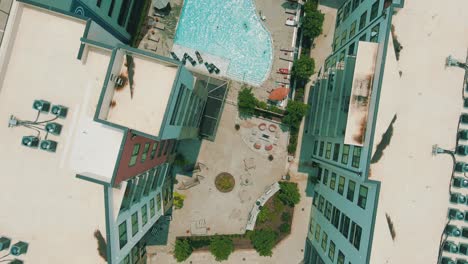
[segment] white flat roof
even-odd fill
[[[436,263],[441,235],[447,221],[447,212],[449,207],[466,209],[466,205],[449,205],[449,187],[453,164],[450,156],[446,154],[431,156],[432,145],[436,144],[445,149],[454,150],[458,120],[463,109],[461,97],[464,72],[461,68],[446,68],[444,64],[446,56],[451,55],[463,61],[466,57],[468,38],[468,25],[466,21],[468,2],[464,0],[455,0],[450,3],[434,0],[405,1],[405,7],[394,16],[395,33],[404,47],[400,55],[400,60],[396,62],[393,47],[389,46],[384,78],[382,88],[375,139],[375,144],[379,143],[393,116],[397,115],[391,140],[380,161],[371,166],[372,179],[382,181],[370,263],[386,263],[390,264],[411,263]],[[391,218],[396,234],[395,241],[391,238],[386,218],[386,213]],[[461,228],[467,224],[462,221],[451,222]],[[449,240],[467,243],[463,239],[450,237]],[[453,259],[465,257],[461,255],[452,254]],[[468,194],[466,190],[453,189],[457,192]],[[401,78],[398,71],[402,72]]]
[[[113,96],[114,106],[110,108],[107,120],[111,122],[143,132],[152,135],[158,135],[161,127],[171,91],[177,74],[177,65],[170,66],[166,63],[162,64],[155,59],[145,57],[140,55],[132,54],[134,65],[134,73],[133,98],[128,83],[120,90],[116,90]],[[124,60],[121,69],[122,74],[127,74],[126,60]]]
[[[4,77],[0,90],[0,146],[0,163],[2,170],[0,205],[0,236],[10,237],[15,244],[19,239],[30,244],[27,254],[19,258],[29,263],[107,263],[98,255],[97,242],[93,235],[94,231],[98,230],[106,237],[104,199],[103,186],[75,178],[76,173],[91,172],[110,178],[124,133],[103,126],[92,121],[108,66],[111,52],[90,47],[83,61],[76,59],[85,27],[85,22],[26,5],[18,4],[25,7],[19,10],[17,21],[9,21],[9,27],[17,27],[16,32],[8,39],[3,40],[4,46],[9,40],[12,44],[4,66]],[[69,107],[68,117],[56,120],[64,128],[59,136],[49,135],[49,139],[56,140],[58,143],[57,152],[51,153],[38,149],[32,149],[21,145],[22,136],[36,134],[32,130],[22,127],[8,128],[7,122],[12,114],[23,120],[34,120],[37,112],[31,108],[34,99],[42,99]],[[51,118],[51,114],[40,115],[39,121]]]

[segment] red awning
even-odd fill
[[[288,95],[289,93],[289,89],[284,87],[280,87],[275,89],[270,93],[269,98],[269,100],[276,101],[281,101],[285,99]]]

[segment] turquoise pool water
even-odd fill
[[[270,34],[263,26],[257,14],[252,0],[185,0],[181,16],[178,25],[175,38],[176,44],[211,54],[230,60],[226,76],[230,78],[243,81],[255,85],[260,85],[268,76],[272,62],[272,42]]]

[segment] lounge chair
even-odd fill
[[[157,51],[157,43],[155,42],[151,41],[144,44],[145,49],[147,49],[153,51]]]
[[[285,25],[294,27],[297,26],[297,21],[294,19],[292,19],[288,18],[285,23]]]
[[[282,47],[281,49],[280,47],[280,51],[287,52],[292,52],[295,50],[291,47]]]
[[[286,9],[285,13],[293,15],[296,15],[297,13],[297,11],[295,10],[290,10]]]
[[[162,22],[158,22],[154,25],[155,26],[153,27],[161,30],[165,30],[165,24],[161,23]]]
[[[160,36],[155,34],[150,33],[149,35],[148,33],[148,40],[154,41],[155,42],[159,42],[160,38]]]
[[[290,62],[293,62],[293,57],[289,56],[289,54],[285,55],[284,54],[280,54],[280,59],[283,60]]]

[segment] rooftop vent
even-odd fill
[[[443,250],[447,252],[456,253],[458,252],[458,247],[454,242],[450,241],[446,241],[443,245]]]
[[[468,164],[467,164],[463,162],[457,162],[455,166],[455,171],[458,172],[465,173],[463,172],[468,172]]]
[[[5,250],[9,248],[11,241],[9,238],[5,237],[0,237],[0,251],[3,250]]]
[[[468,124],[468,114],[464,113],[462,114],[461,114],[460,118],[460,122],[464,124]]]
[[[18,242],[11,247],[10,253],[15,256],[18,256],[26,253],[28,248],[28,244],[25,242],[22,241]]]
[[[458,209],[450,208],[448,212],[448,218],[454,220],[452,219],[459,220],[463,220],[465,218],[465,214],[459,210]]]
[[[445,233],[450,236],[459,237],[461,235],[461,231],[457,226],[451,225],[447,225],[445,229]]]
[[[52,140],[44,140],[40,142],[40,149],[45,150],[51,152],[55,152],[57,147],[57,142]]]
[[[33,109],[37,110],[41,112],[49,112],[51,104],[49,101],[43,100],[34,100],[33,105]]]
[[[460,139],[467,140],[468,140],[468,130],[460,130],[458,133]]]
[[[452,184],[454,187],[461,188],[468,188],[468,179],[463,177],[464,178],[460,177],[455,177],[453,180]]]
[[[466,198],[463,194],[457,193],[452,193],[450,196],[450,202],[456,204],[465,204],[467,199]]]
[[[58,123],[54,122],[51,122],[46,124],[45,128],[47,132],[52,134],[55,135],[60,135],[62,129],[62,125]]]
[[[456,150],[456,153],[459,155],[464,156],[468,155],[468,146],[466,145],[459,145]]]
[[[32,148],[37,148],[39,143],[39,138],[35,136],[23,136],[22,140],[21,142],[23,146],[26,146]]]
[[[68,108],[64,106],[60,105],[54,105],[52,108],[51,113],[57,116],[57,117],[64,118],[66,117],[68,112]]]

